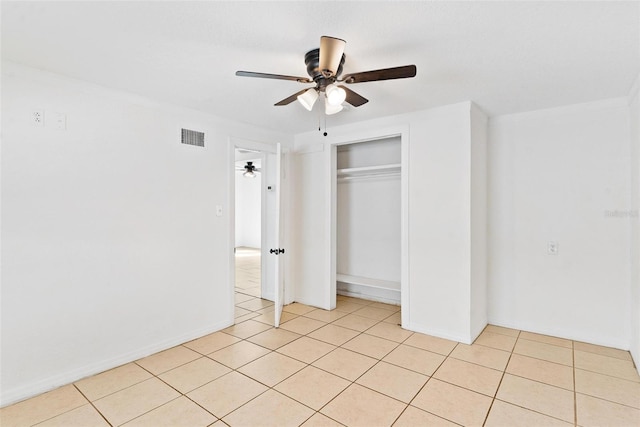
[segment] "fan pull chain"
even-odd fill
[[[322,132],[322,124],[321,126],[322,120],[322,116],[324,116],[324,131],[323,135],[326,137],[328,135],[326,129],[326,115],[324,115],[321,109],[318,109],[318,131],[321,132]]]

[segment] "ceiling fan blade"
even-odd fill
[[[368,102],[368,100],[357,93],[342,85],[338,86],[345,90],[346,94],[346,98],[345,101],[355,107],[358,107]]]
[[[313,81],[308,78],[302,77],[290,76],[275,74],[264,73],[245,71],[236,71],[236,76],[250,77],[265,78],[272,79],[285,80],[296,81],[302,83],[313,83]]]
[[[275,104],[273,105],[278,106],[282,106],[287,105],[291,103],[296,100],[298,96],[307,91],[309,89],[304,89],[282,100]]]
[[[319,71],[326,77],[335,76],[339,68],[345,48],[346,41],[337,38],[326,36],[322,36],[320,41],[319,56]]]
[[[415,77],[417,70],[415,65],[406,65],[408,66],[403,66],[377,70],[348,74],[343,77],[341,81],[349,84],[354,83],[359,83],[373,81],[408,78]]]

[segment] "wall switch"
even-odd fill
[[[53,113],[53,120],[55,129],[62,130],[66,130],[66,114],[62,113]]]
[[[217,217],[221,217],[223,213],[223,209],[222,205],[217,205],[216,208],[216,215]]]
[[[44,110],[34,110],[32,111],[31,120],[33,125],[37,127],[43,127],[44,125]]]
[[[554,241],[549,241],[547,247],[547,254],[550,255],[557,255],[558,253],[558,242]]]

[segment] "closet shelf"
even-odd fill
[[[362,285],[376,288],[385,289],[399,289],[399,282],[377,279],[358,276],[354,276],[350,275],[337,273],[336,276],[336,281],[339,282],[348,283],[358,285]]]
[[[337,174],[338,178],[359,177],[372,176],[391,175],[400,174],[401,168],[401,164],[386,164],[384,165],[368,166],[364,167],[348,168],[338,169]]]

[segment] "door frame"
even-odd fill
[[[328,193],[329,203],[326,204],[327,232],[326,238],[328,243],[326,257],[328,261],[328,294],[330,308],[335,308],[336,304],[337,227],[337,147],[341,145],[371,141],[394,137],[400,137],[401,145],[401,269],[400,289],[401,293],[401,323],[405,326],[410,325],[410,320],[409,251],[409,148],[410,129],[408,125],[372,130],[367,130],[328,138],[329,150],[325,150],[326,178],[329,182]]]
[[[229,291],[230,317],[230,324],[235,324],[235,220],[235,185],[236,173],[235,168],[236,158],[235,160],[236,149],[243,149],[256,151],[263,160],[263,167],[266,153],[276,154],[276,145],[272,144],[234,137],[230,137],[228,143],[228,159],[227,163],[229,166],[228,183],[227,187],[229,190],[227,201],[228,209],[228,219],[229,229],[228,238],[229,268],[229,280],[228,287]],[[263,180],[261,192],[261,255],[267,246],[266,235],[264,229],[267,223],[267,216],[265,212],[266,196],[266,191]],[[267,257],[261,256],[261,287],[262,287],[266,279],[266,269],[263,267]],[[278,284],[274,284],[274,295],[275,293],[275,288]],[[261,288],[261,297],[263,293]]]

